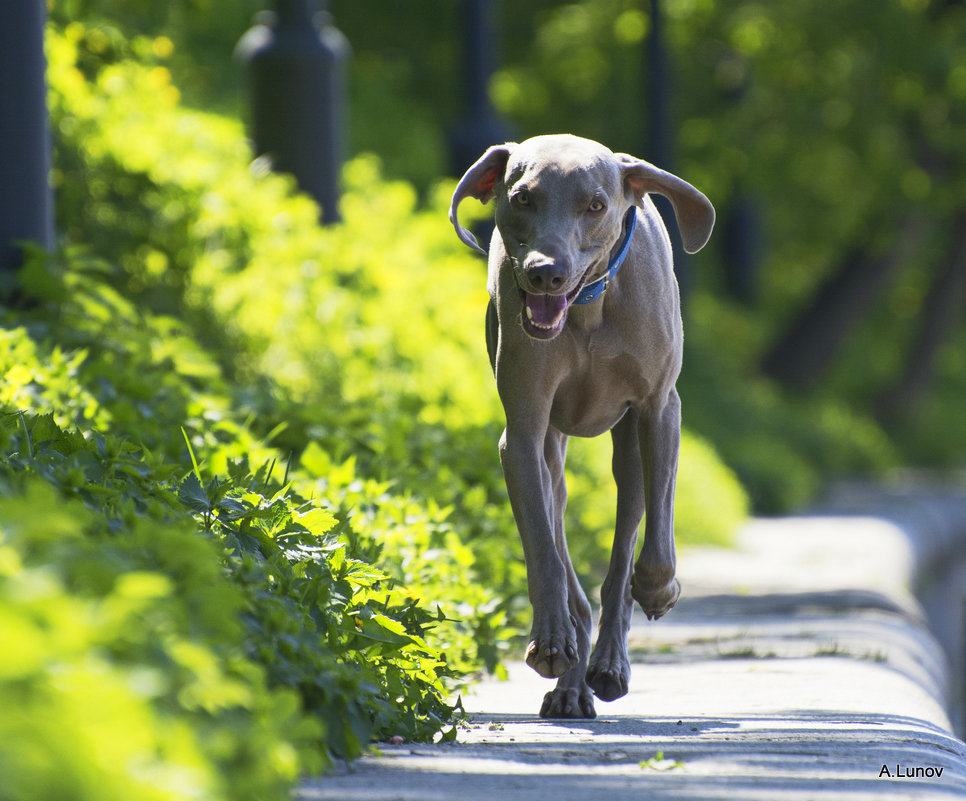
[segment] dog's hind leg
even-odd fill
[[[680,442],[680,425],[681,419],[680,400],[676,390],[672,389],[663,405],[640,419],[639,427],[646,502],[646,515],[643,547],[635,565],[632,581],[632,596],[638,602],[649,619],[661,618],[674,605],[680,594],[680,584],[675,577],[676,563],[673,525],[675,488]]]
[[[566,571],[567,579],[568,607],[577,633],[578,654],[576,664],[569,671],[559,678],[554,690],[546,694],[540,713],[543,718],[593,718],[596,714],[590,689],[585,680],[589,654],[592,623],[590,605],[580,584],[570,558],[564,528],[564,515],[567,499],[564,468],[567,444],[567,437],[551,427],[547,432],[544,451],[552,482],[554,539],[557,551]]]

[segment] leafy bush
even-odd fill
[[[705,324],[692,326],[686,342],[686,369],[678,385],[689,425],[709,437],[747,490],[754,510],[774,514],[808,505],[830,476],[876,475],[900,461],[896,447],[881,428],[841,400],[808,396],[788,398],[772,383],[758,375],[739,353],[744,346],[742,341],[750,321],[729,316],[726,304],[707,299],[695,304],[694,317],[708,315]],[[730,343],[726,349],[720,345],[723,339]]]
[[[452,723],[458,711],[443,700],[455,686],[442,681],[478,667],[478,648],[462,621],[449,621],[427,601],[373,565],[379,548],[352,529],[348,512],[302,496],[265,465],[252,473],[247,459],[270,455],[231,414],[214,366],[196,347],[181,347],[184,362],[158,357],[161,342],[191,344],[174,321],[140,316],[129,303],[102,285],[103,271],[93,273],[68,260],[58,272],[37,253],[23,274],[26,289],[46,288],[48,295],[35,295],[33,310],[16,315],[26,326],[3,329],[0,367],[7,377],[0,400],[4,409],[0,482],[21,512],[41,479],[88,513],[72,515],[77,528],[69,554],[39,550],[4,524],[5,543],[23,560],[29,552],[44,569],[71,571],[62,593],[97,600],[130,571],[154,571],[174,582],[172,590],[185,606],[177,615],[207,664],[227,653],[242,672],[237,682],[255,701],[229,705],[224,732],[213,737],[208,771],[226,773],[236,759],[265,774],[263,781],[236,770],[256,794],[273,781],[281,787],[293,778],[296,763],[304,770],[326,764],[332,755],[354,757],[373,739],[395,735],[428,740]],[[248,735],[242,725],[246,715],[262,714],[262,701],[280,709],[266,737],[291,751],[290,765],[275,765],[276,746],[258,755],[259,717]],[[174,418],[182,419],[197,446],[227,473],[205,477],[199,464],[188,475],[168,454],[184,458],[185,442]],[[378,501],[387,508],[399,503],[398,527],[426,525],[412,503],[386,495]],[[168,663],[152,661],[160,646],[150,645],[131,670],[166,675]],[[52,544],[61,538],[55,522],[39,514],[32,535]],[[454,669],[422,636],[435,627],[444,630]],[[141,402],[129,389],[139,381],[156,390],[153,403]],[[481,592],[460,595],[464,619],[473,617],[472,601],[487,597]],[[114,432],[107,436],[89,428],[92,420]],[[95,644],[116,634],[94,630]],[[208,631],[210,621],[223,621],[215,636]],[[249,797],[229,787],[223,797]],[[170,699],[148,696],[150,703],[168,704]],[[139,431],[154,450],[136,442]],[[193,572],[184,582],[178,576],[190,567]],[[486,625],[499,630],[499,618]],[[60,427],[79,423],[83,430]]]
[[[103,439],[88,444],[81,436],[60,433],[50,419],[4,415],[2,435],[8,443],[2,472],[3,498],[0,502],[0,608],[4,645],[0,669],[0,697],[5,711],[0,726],[0,765],[5,779],[0,794],[3,799],[91,799],[284,798],[300,767],[323,764],[312,752],[322,730],[319,723],[304,716],[294,691],[269,688],[264,669],[243,654],[243,595],[223,573],[217,548],[183,521],[162,522],[136,514],[120,535],[79,499],[66,499],[44,480],[55,471],[71,484],[74,472],[101,468],[93,449],[108,446]],[[114,467],[145,470],[130,453]],[[113,500],[103,485],[92,484],[85,492]],[[22,431],[10,432],[11,419]]]

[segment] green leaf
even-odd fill
[[[194,474],[200,486],[202,480],[199,465],[195,456],[194,451],[185,428],[182,425],[181,432],[185,442],[193,467]]]
[[[216,507],[222,514],[223,519],[234,522],[242,519],[246,517],[253,511],[251,507],[236,499],[227,497],[221,499],[216,503]]]
[[[315,507],[307,511],[298,513],[295,518],[299,524],[304,526],[313,534],[317,536],[321,536],[327,533],[335,526],[338,521],[331,511],[320,507]]]
[[[407,645],[413,643],[413,638],[405,632],[404,627],[399,623],[381,614],[370,614],[360,613],[355,616],[358,633],[365,638],[373,641],[395,646]]]
[[[196,513],[207,513],[212,511],[212,507],[199,478],[197,472],[191,472],[185,478],[179,486],[178,493],[178,500],[187,508]]]

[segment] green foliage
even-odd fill
[[[733,469],[750,496],[752,507],[760,512],[774,514],[808,505],[831,476],[875,475],[900,461],[896,448],[881,428],[840,399],[807,396],[787,397],[772,383],[758,376],[746,360],[752,322],[745,314],[710,298],[701,298],[693,305],[691,335],[686,339],[685,372],[678,383],[689,426],[708,435],[729,467]]]
[[[453,663],[462,673],[477,668],[477,643],[471,640],[463,619],[451,621],[416,592],[405,589],[375,564],[379,548],[350,525],[348,512],[298,494],[288,477],[273,479],[271,461],[252,473],[247,458],[270,454],[232,414],[215,366],[196,347],[183,349],[184,362],[157,357],[159,338],[186,345],[174,321],[142,316],[128,302],[103,285],[104,270],[92,272],[66,258],[58,271],[38,252],[24,270],[24,285],[35,293],[30,311],[16,316],[28,326],[3,329],[3,383],[0,484],[11,505],[10,521],[25,515],[34,493],[47,492],[39,510],[72,503],[75,512],[48,518],[38,511],[28,539],[10,539],[10,554],[45,569],[70,572],[60,594],[97,600],[132,571],[154,571],[173,582],[171,593],[183,604],[172,612],[193,645],[183,652],[197,663],[207,683],[254,700],[227,704],[224,719],[212,722],[211,747],[198,761],[208,773],[237,775],[239,785],[204,791],[205,796],[243,798],[287,786],[298,769],[316,769],[334,756],[355,757],[373,740],[399,734],[415,741],[452,733],[458,710],[443,700],[453,687],[442,682],[458,675],[424,636],[437,627],[444,628]],[[129,669],[175,682],[168,672],[184,668],[157,657],[161,645],[150,642]],[[147,695],[146,725],[129,720],[148,749],[159,735],[150,719],[154,709],[168,710],[170,696]],[[398,526],[419,525],[419,508],[387,495],[380,502],[406,510]],[[171,712],[179,726],[206,736],[186,705]],[[190,429],[192,471],[186,473],[168,454],[183,462],[185,442],[175,418]],[[57,521],[75,520],[71,551],[50,550],[65,536]],[[153,402],[137,402],[130,389],[139,378],[155,388]],[[95,627],[91,648],[120,634]],[[104,656],[108,669],[127,676],[128,665],[115,665],[113,652]],[[42,688],[56,666],[45,665],[33,680]],[[460,596],[466,618],[481,593]],[[195,447],[209,455],[208,467],[196,463]],[[140,632],[146,611],[125,624]],[[46,761],[24,780],[26,787],[44,772]],[[154,451],[137,442],[139,432],[157,446]],[[171,628],[164,618],[155,625],[159,636]],[[278,716],[263,722],[265,707],[278,710]],[[113,432],[107,436],[90,427],[91,420]],[[211,465],[225,466],[225,474],[207,475]],[[37,484],[58,489],[61,503]],[[87,346],[68,355],[63,343]],[[179,701],[191,694],[172,683]],[[81,728],[79,739],[96,736]]]
[[[395,584],[385,572],[374,566],[376,553],[364,547],[359,536],[324,505],[304,498],[287,485],[270,485],[270,470],[251,475],[245,465],[232,465],[229,478],[214,477],[203,485],[196,472],[189,473],[179,486],[179,500],[196,515],[205,531],[220,539],[233,558],[232,568],[248,599],[245,649],[267,668],[271,684],[297,688],[307,713],[329,723],[328,746],[337,755],[355,756],[372,740],[400,735],[411,741],[431,740],[453,717],[454,709],[443,702],[443,678],[451,675],[443,655],[427,644],[423,636],[446,618],[423,607],[421,597]]]
[[[303,749],[303,764],[320,764],[310,757],[321,727],[301,714],[294,692],[269,688],[264,669],[242,654],[242,595],[223,575],[217,549],[183,522],[164,522],[137,515],[122,533],[114,532],[83,501],[58,494],[46,480],[51,472],[64,473],[69,484],[71,470],[96,469],[97,457],[81,436],[60,433],[50,418],[28,418],[6,415],[2,433],[9,442],[1,479],[5,485],[0,507],[0,603],[4,648],[0,669],[0,701],[5,711],[0,726],[0,768],[4,774],[3,799],[94,799],[283,798],[300,765],[295,749]],[[83,490],[88,497],[109,495],[103,484]],[[118,467],[143,465],[123,460]]]

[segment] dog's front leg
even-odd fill
[[[578,656],[576,665],[559,678],[554,689],[546,694],[540,712],[542,718],[594,718],[596,714],[591,690],[586,681],[592,628],[591,609],[570,558],[565,531],[564,518],[567,500],[565,473],[565,462],[568,437],[551,427],[546,434],[544,453],[552,482],[553,494],[553,525],[555,545],[567,576],[567,600],[572,622],[576,625]]]
[[[630,409],[612,430],[613,452],[612,470],[617,488],[617,510],[614,542],[608,571],[601,590],[601,608],[599,634],[587,674],[587,681],[599,699],[610,701],[627,694],[630,676],[630,664],[626,647],[632,612],[631,579],[639,526],[644,516],[645,501],[641,451],[638,438],[639,420],[637,410]]]
[[[675,604],[680,594],[680,585],[675,576],[676,566],[673,524],[674,500],[680,441],[681,414],[679,396],[673,388],[664,404],[642,413],[638,427],[645,487],[646,514],[643,546],[635,566],[632,582],[632,596],[638,602],[649,619],[661,618]]]
[[[511,506],[522,541],[527,572],[529,596],[533,611],[533,623],[525,661],[539,674],[547,678],[558,678],[575,666],[579,659],[577,632],[569,610],[567,572],[554,540],[554,492],[552,476],[544,454],[545,431],[528,426],[512,427],[509,422],[500,442],[500,456]]]

